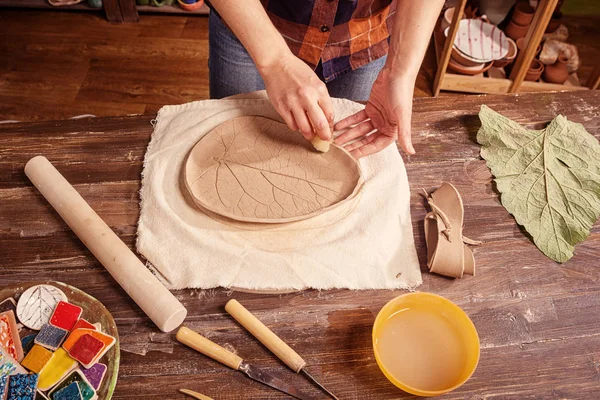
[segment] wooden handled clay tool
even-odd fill
[[[184,307],[162,283],[154,276],[128,247],[94,211],[75,189],[45,157],[37,156],[28,161],[25,167],[25,173],[35,186],[74,232],[134,301],[162,331],[167,332],[172,331],[182,323],[186,316],[187,311]]]
[[[313,397],[303,393],[293,386],[274,376],[264,371],[246,363],[242,358],[186,327],[181,327],[178,331],[176,335],[177,340],[183,344],[231,368],[242,372],[252,379],[285,393],[300,400],[313,400]]]
[[[179,389],[180,392],[185,394],[188,396],[189,396],[198,400],[213,400],[213,399],[200,393],[187,389]]]
[[[230,299],[225,306],[226,311],[232,316],[246,329],[290,368],[297,373],[302,373],[335,400],[338,398],[322,385],[312,376],[305,370],[306,362],[298,354],[235,299]]]

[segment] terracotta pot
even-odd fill
[[[528,1],[521,1],[516,3],[511,19],[514,22],[518,25],[524,26],[528,26],[532,21],[535,11],[530,5]]]
[[[506,56],[499,60],[494,61],[493,66],[496,67],[501,68],[499,67],[504,67],[513,62],[516,57],[517,53],[517,44],[512,39],[508,38],[509,48],[508,52]]]
[[[539,79],[541,75],[544,70],[544,65],[537,59],[533,59],[533,60],[526,74],[525,79],[525,80],[530,81],[536,81]]]
[[[551,65],[546,65],[543,76],[544,81],[558,84],[562,84],[568,79],[569,75],[567,64],[568,60],[564,55],[560,55],[555,63]]]
[[[526,47],[525,42],[525,37],[523,37],[516,40],[516,45],[519,51],[523,51],[525,48]],[[539,55],[542,49],[542,44],[540,43],[536,49],[535,52],[535,56]]]
[[[458,64],[469,67],[479,66],[480,67],[484,64],[480,61],[469,56],[463,53],[455,47],[453,47],[451,54],[451,58],[455,60]]]
[[[451,23],[455,9],[454,7],[450,7],[444,12],[442,21],[441,22],[441,27],[442,31],[449,27]]]
[[[517,40],[522,37],[525,37],[528,31],[529,27],[529,25],[522,26],[517,24],[513,21],[511,20],[508,24],[504,31],[507,36],[516,41]]]
[[[462,65],[452,58],[450,58],[448,65],[448,69],[456,73],[466,75],[475,75],[480,74],[488,70],[493,66],[493,62],[489,62],[486,64],[482,64],[474,66],[466,66]]]

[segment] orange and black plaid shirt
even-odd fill
[[[345,73],[356,69],[387,54],[389,45],[388,40],[392,28],[393,16],[396,7],[395,0],[261,0],[272,22],[285,39],[292,52],[315,69],[320,62],[322,66],[322,77],[328,82]]]

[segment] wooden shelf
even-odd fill
[[[0,7],[27,8],[45,9],[64,10],[72,10],[95,11],[102,11],[102,8],[94,8],[90,6],[85,0],[78,4],[67,6],[62,6],[58,7],[50,5],[46,0],[0,0]]]
[[[199,9],[195,11],[187,11],[175,4],[175,5],[159,7],[151,6],[137,6],[138,11],[144,13],[164,13],[168,14],[199,15],[207,15],[209,12],[209,7],[205,4]]]
[[[439,28],[439,22],[435,29],[433,36],[438,69],[442,68],[443,70],[437,87],[434,87],[434,93],[443,90],[470,93],[510,93],[514,83],[511,77],[507,77],[503,69],[497,68],[490,69],[487,73],[488,77],[481,74],[473,76],[451,73],[446,70],[449,57],[446,52],[446,60],[444,55],[446,37]],[[564,84],[555,84],[544,82],[542,80],[535,82],[522,80],[516,89],[517,92],[573,91],[576,90],[588,90],[588,86],[582,86],[577,74],[573,72]],[[529,47],[535,48],[531,42]],[[458,23],[458,21],[453,21],[453,23]],[[451,48],[447,50],[451,52]],[[443,65],[444,60],[446,64]]]

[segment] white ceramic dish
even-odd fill
[[[460,21],[458,31],[454,43],[455,48],[463,54],[478,63],[486,63],[490,61],[501,59],[508,53],[509,45],[506,35],[497,26],[478,19],[466,19]],[[444,32],[447,37],[449,30],[449,26]]]

